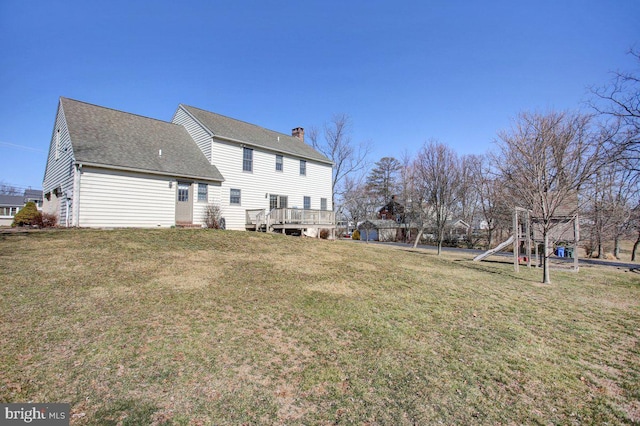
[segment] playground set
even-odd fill
[[[513,234],[505,241],[493,248],[475,257],[472,261],[480,261],[501,251],[511,245],[513,246],[513,260],[515,272],[519,272],[520,263],[524,263],[528,267],[532,267],[532,257],[536,258],[535,267],[542,267],[544,243],[542,219],[533,215],[532,210],[516,207],[513,213]],[[553,252],[557,258],[572,258],[573,262],[568,263],[563,260],[562,265],[566,268],[568,264],[570,270],[577,272],[579,268],[578,260],[579,223],[577,214],[571,215],[560,215],[551,217],[551,226],[548,232],[548,241],[551,247],[547,248],[549,256]]]

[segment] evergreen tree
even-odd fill
[[[377,198],[378,202],[382,204],[388,202],[397,190],[398,184],[398,176],[401,169],[401,165],[399,161],[392,157],[383,157],[382,159],[375,163],[375,165],[367,177],[367,185],[371,192]]]

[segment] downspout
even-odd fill
[[[74,207],[74,226],[79,227],[79,218],[80,196],[80,189],[82,170],[82,162],[77,165],[76,171],[77,175],[76,176],[76,181],[74,187],[74,193],[73,191],[74,201],[73,203]]]
[[[80,226],[80,183],[82,176],[82,162],[78,166],[77,174],[78,173],[76,190],[72,192],[74,197],[73,207],[74,225],[76,226]]]
[[[69,227],[69,218],[70,200],[66,194],[65,195],[65,201],[66,205],[65,214],[65,227]]]

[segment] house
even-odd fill
[[[248,123],[186,105],[179,105],[172,122],[184,126],[210,162],[217,167],[225,178],[220,190],[220,203],[223,208],[227,229],[258,229],[262,226],[283,230],[287,229],[334,228],[335,221],[332,210],[332,162],[304,142],[304,130],[299,127],[293,129],[291,135],[282,134]],[[306,223],[308,227],[300,226]]]
[[[63,226],[102,227],[144,227],[203,226],[207,206],[213,204],[220,207],[227,229],[246,229],[247,211],[261,209],[267,214],[275,207],[299,206],[303,209],[331,209],[331,162],[307,145],[298,137],[278,133],[251,124],[180,104],[172,123],[60,97],[43,183],[44,200],[43,211],[57,215],[59,224]]]
[[[402,224],[398,223],[394,220],[376,219],[378,220],[366,220],[358,224],[357,228],[358,228],[360,235],[360,239],[364,241],[373,241],[388,242],[403,241],[405,229]]]
[[[469,234],[471,227],[468,223],[463,220],[460,219],[456,220],[447,220],[445,223],[445,227],[448,231],[449,238],[453,240],[454,239],[461,240],[465,238]]]
[[[397,196],[393,195],[388,203],[378,210],[377,217],[378,215],[378,219],[387,220],[393,220],[399,223],[403,223],[405,220],[405,210],[404,206],[396,201],[396,197]]]
[[[38,209],[41,209],[43,204],[43,192],[40,190],[36,190],[29,188],[24,190],[24,203],[30,202],[30,201],[35,203]]]
[[[0,226],[11,226],[15,216],[19,210],[31,201],[35,203],[37,208],[41,210],[42,204],[42,191],[29,188],[25,190],[23,195],[8,195],[0,194]]]
[[[25,205],[24,197],[19,195],[8,195],[0,194],[0,226],[10,226],[13,222],[15,214]]]

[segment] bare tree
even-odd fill
[[[460,157],[460,166],[459,209],[459,217],[471,226],[467,229],[466,240],[467,245],[472,248],[477,241],[474,241],[473,234],[474,229],[478,228],[481,209],[481,194],[477,190],[475,184],[478,177],[476,174],[477,164],[480,160],[480,157],[476,155],[464,155]]]
[[[20,195],[23,193],[16,187],[11,185],[4,182],[5,181],[0,181],[0,194],[5,195]]]
[[[456,153],[450,147],[438,142],[432,141],[423,146],[416,158],[414,163],[416,183],[416,192],[420,199],[422,210],[433,226],[437,240],[437,247],[438,255],[441,253],[446,224],[458,201],[460,193],[460,162]],[[422,236],[422,232],[418,233],[415,245]]]
[[[342,197],[343,201],[340,208],[340,213],[347,222],[353,222],[356,226],[358,222],[372,218],[377,205],[374,196],[370,191],[369,187],[364,183],[362,178],[359,179],[349,176],[345,178],[344,192]]]
[[[512,206],[508,206],[507,199],[504,193],[504,186],[501,182],[501,178],[496,171],[490,164],[489,157],[484,155],[479,156],[477,155],[468,157],[467,166],[470,177],[472,189],[477,193],[479,214],[483,226],[486,231],[487,243],[488,248],[493,246],[495,237],[497,232],[509,229],[512,225]]]
[[[615,142],[609,152],[611,160],[626,160],[626,166],[637,172],[640,172],[640,67],[634,72],[615,71],[610,83],[602,87],[594,88],[590,91],[596,96],[589,104],[602,116],[609,119],[607,124],[610,128],[615,130]],[[630,49],[629,54],[636,58],[640,66],[640,51]]]
[[[632,229],[636,236],[636,239],[632,248],[631,261],[636,261],[636,253],[637,249],[640,244],[640,203],[638,203],[632,210],[630,221],[630,225]]]
[[[585,210],[587,214],[590,245],[590,251],[595,252],[598,258],[602,258],[605,254],[605,244],[612,244],[614,256],[619,259],[620,251],[620,241],[625,237],[629,237],[633,229],[632,216],[640,188],[638,174],[632,170],[623,167],[619,162],[605,164],[595,175],[589,186],[589,201]]]
[[[412,231],[415,229],[422,229],[424,222],[421,220],[424,216],[422,212],[422,200],[421,195],[417,193],[416,183],[415,162],[412,154],[406,151],[402,155],[400,162],[401,166],[399,172],[398,190],[400,201],[404,206],[404,219],[403,221],[405,242],[410,242],[412,239]],[[417,244],[418,240],[415,241],[414,248]]]
[[[554,225],[553,218],[562,211],[562,216],[576,216],[580,205],[570,205],[567,201],[576,195],[599,167],[602,143],[601,136],[590,131],[590,117],[565,113],[552,112],[547,114],[521,113],[510,130],[499,133],[497,167],[503,177],[505,186],[511,197],[523,207],[533,210],[540,223],[543,240],[543,283],[550,283],[549,266],[549,257],[553,244],[549,239],[550,233]]]
[[[308,131],[308,137],[313,147],[324,155],[333,162],[332,203],[336,211],[336,201],[344,195],[346,178],[361,171],[367,166],[368,158],[371,149],[370,144],[366,143],[354,144],[351,140],[350,134],[351,130],[351,119],[347,114],[341,113],[334,115],[329,123],[325,123],[323,127],[322,136],[317,128],[313,127]]]

